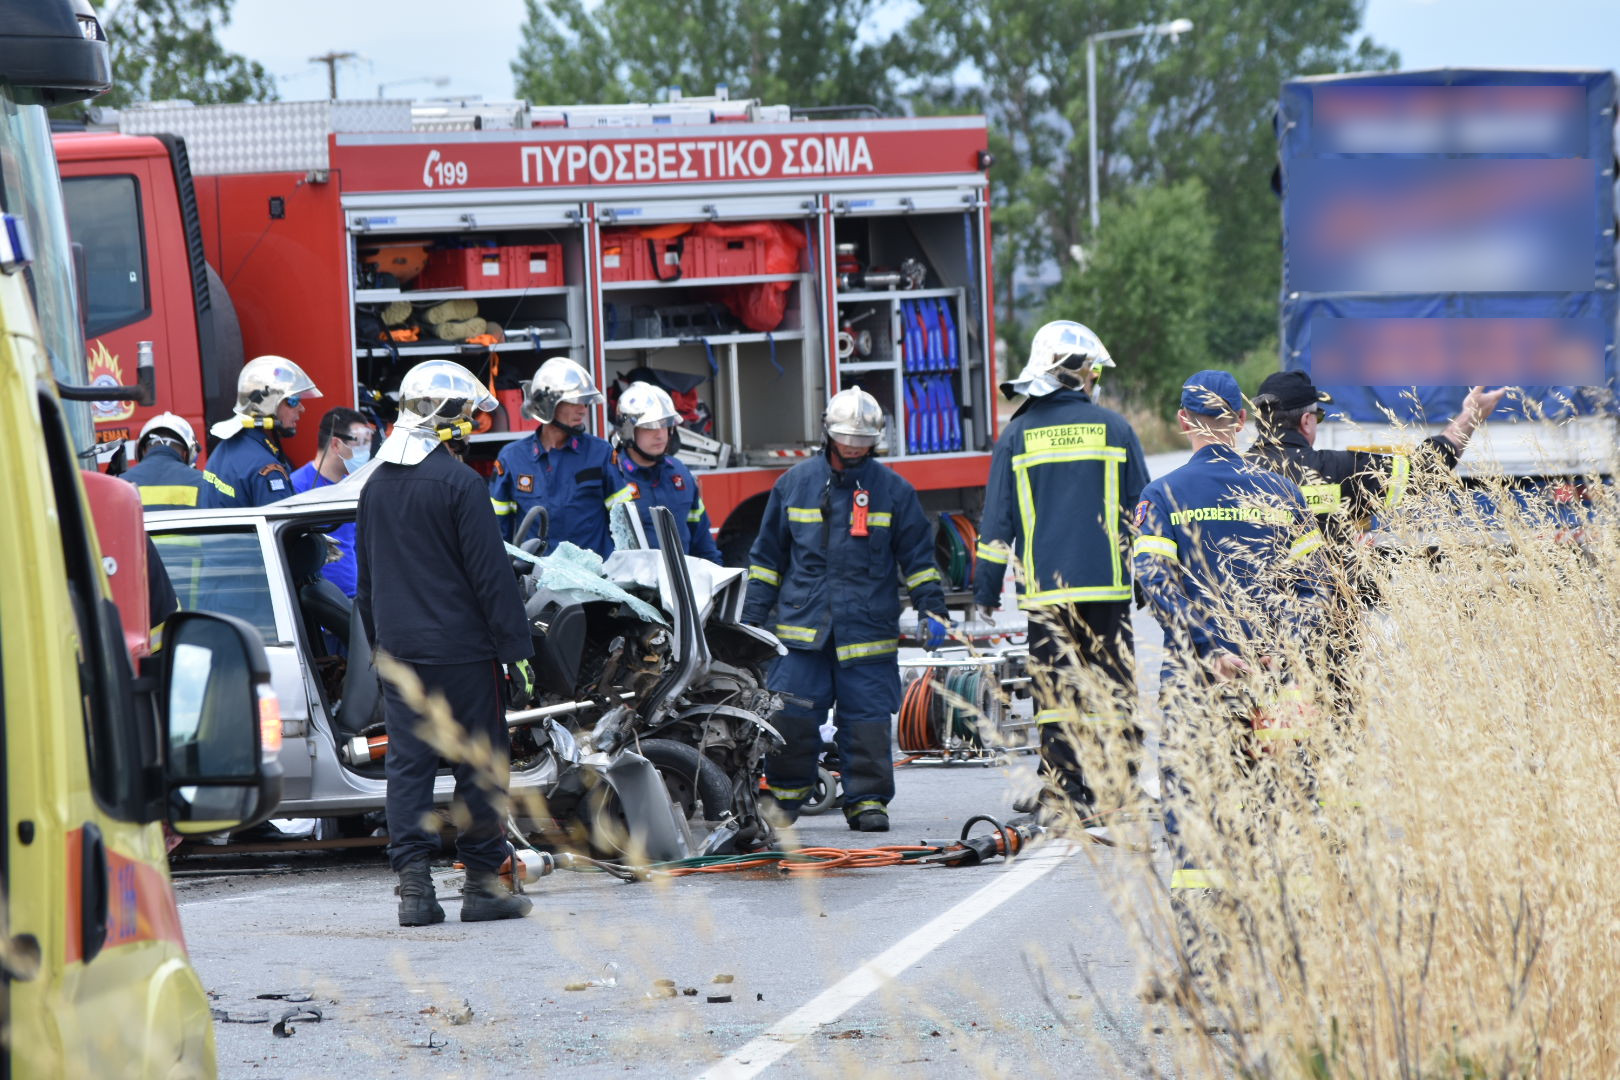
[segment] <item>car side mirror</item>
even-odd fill
[[[167,817],[176,832],[187,836],[241,829],[267,819],[280,802],[282,773],[278,758],[281,742],[281,723],[277,701],[269,685],[269,664],[257,631],[242,619],[214,613],[180,612],[164,623],[161,640],[161,708]]]

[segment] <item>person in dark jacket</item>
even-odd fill
[[[851,387],[833,396],[824,415],[824,452],[784,472],[772,489],[752,552],[743,621],[772,629],[789,651],[772,666],[768,688],[809,700],[809,706],[788,706],[776,714],[776,723],[788,745],[766,762],[766,779],[783,821],[792,822],[815,784],[822,721],[836,704],[837,741],[842,764],[843,810],[852,830],[879,832],[889,830],[887,807],[895,794],[889,725],[901,701],[898,655],[900,608],[898,582],[902,577],[919,617],[919,635],[932,646],[942,640],[949,622],[940,575],[933,559],[933,534],[913,486],[870,455],[882,436],[884,417],[878,402],[863,390]]]
[[[281,440],[295,434],[305,399],[323,396],[310,378],[294,363],[282,357],[266,355],[247,362],[239,374],[236,406],[231,417],[212,426],[209,433],[222,441],[210,452],[204,478],[215,488],[209,504],[216,508],[252,508],[277,502],[294,494],[290,477],[292,466],[281,446]]]
[[[680,449],[679,415],[668,392],[645,382],[632,383],[618,398],[618,424],[615,433],[615,462],[634,501],[648,545],[658,547],[652,519],[652,507],[663,506],[671,510],[688,554],[720,564],[723,558],[712,536],[710,521],[699,486],[690,469],[673,455]]]
[[[504,713],[503,664],[522,671],[521,681],[531,686],[532,641],[520,594],[483,481],[444,446],[471,433],[473,410],[493,411],[498,403],[469,371],[450,361],[429,361],[412,368],[400,383],[399,417],[361,491],[357,513],[358,588],[356,598],[370,642],[414,671],[428,695],[441,694],[470,746],[488,745],[500,776],[510,747]],[[420,736],[425,719],[402,699],[398,687],[386,682],[384,714],[388,737],[386,808],[390,864],[399,876],[399,925],[426,925],[444,920],[429,871],[437,840],[424,823],[433,811],[433,789],[441,753]],[[515,918],[528,914],[531,902],[503,887],[497,871],[508,853],[503,831],[505,795],[465,757],[453,765],[462,824],[457,833],[457,853],[467,872],[462,901],[462,922]]]
[[[155,415],[143,425],[136,443],[138,464],[121,475],[123,479],[137,486],[144,510],[191,509],[210,506],[211,486],[194,466],[199,448],[194,432],[188,421],[171,411]]]
[[[1095,838],[1106,839],[1106,815],[1132,800],[1130,793],[1118,793],[1099,809],[1097,792],[1085,780],[1078,752],[1080,738],[1099,739],[1104,754],[1124,754],[1126,767],[1134,775],[1141,735],[1135,720],[1134,644],[1130,617],[1129,514],[1148,478],[1140,442],[1126,419],[1092,400],[1101,370],[1116,365],[1095,333],[1077,322],[1059,321],[1044,325],[1033,338],[1029,363],[1019,377],[1001,388],[1006,396],[1028,395],[995,445],[980,526],[974,582],[975,602],[983,617],[994,620],[1010,556],[1021,560],[1025,583],[1019,602],[1029,615],[1029,653],[1044,784],[1041,806],[1049,818],[1067,801]],[[1089,668],[1109,689],[1083,693],[1078,671]]]
[[[547,538],[550,551],[566,541],[606,558],[613,550],[608,514],[611,507],[632,497],[616,467],[609,443],[587,430],[588,405],[603,400],[585,369],[566,357],[552,357],[540,366],[527,389],[524,414],[542,422],[539,431],[509,444],[499,453],[489,485],[489,497],[500,520],[503,538],[520,543],[530,536],[514,537],[515,532],[532,508],[543,507],[549,518]]]

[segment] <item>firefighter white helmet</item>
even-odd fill
[[[556,406],[563,403],[588,404],[602,401],[602,395],[596,388],[589,373],[575,361],[565,357],[553,357],[543,362],[528,385],[523,414],[546,424],[554,420]]]
[[[849,445],[868,448],[876,446],[884,433],[885,419],[881,406],[871,394],[855,386],[842,390],[833,396],[829,402],[823,417],[824,432],[827,437]]]
[[[188,465],[195,460],[200,448],[195,436],[194,430],[186,419],[172,412],[164,412],[151,417],[142,427],[136,442],[137,457],[144,458],[148,449],[149,436],[169,436],[163,442],[178,441],[183,443],[183,458]]]
[[[1115,364],[1106,348],[1094,332],[1078,322],[1062,320],[1047,323],[1039,329],[1032,340],[1029,361],[1016,379],[1001,384],[1002,393],[1010,398],[1023,394],[1034,397],[1043,396],[1064,388],[1075,388],[1082,384],[1082,372],[1089,365],[1095,368],[1113,368]]]
[[[318,397],[323,396],[309,376],[296,364],[281,356],[265,355],[246,362],[238,377],[237,398],[232,417],[214,424],[210,429],[212,434],[221,439],[229,438],[246,428],[274,429],[277,408],[290,398]]]
[[[498,406],[497,400],[467,368],[449,360],[431,360],[416,365],[407,372],[401,382],[398,394],[399,414],[392,431],[376,454],[377,460],[406,465],[418,464],[441,443],[466,437],[473,429],[472,415],[474,411],[493,412]]]
[[[676,429],[681,419],[669,394],[658,386],[644,382],[633,382],[619,397],[617,405],[618,420],[615,432],[620,447],[633,445],[635,428],[661,428]],[[679,445],[672,438],[672,445],[665,453],[675,453]]]

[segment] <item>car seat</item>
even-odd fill
[[[360,613],[351,599],[322,575],[331,543],[321,532],[306,532],[294,538],[287,546],[288,564],[310,642],[325,652],[324,631],[337,641],[340,652],[347,651],[347,661],[332,718],[334,728],[340,737],[353,737],[382,722],[382,692]]]

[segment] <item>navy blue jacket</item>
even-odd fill
[[[218,444],[210,454],[203,477],[214,487],[209,505],[215,508],[253,508],[274,503],[294,494],[290,474],[292,469],[275,435],[261,429],[249,429],[241,431]]]
[[[1145,487],[1134,514],[1139,532],[1132,547],[1135,576],[1164,631],[1167,675],[1181,664],[1189,647],[1201,659],[1220,651],[1242,654],[1244,644],[1260,644],[1313,629],[1321,621],[1324,590],[1319,552],[1325,542],[1298,487],[1284,477],[1249,464],[1230,446],[1208,445],[1195,452],[1188,463]],[[1256,623],[1263,616],[1270,626]]]
[[[842,665],[894,661],[898,650],[900,603],[897,577],[902,574],[915,610],[947,617],[940,575],[935,565],[933,533],[912,484],[883,464],[868,458],[842,472],[833,470],[824,452],[786,471],[773,486],[750,558],[749,582],[743,621],[765,627],[773,605],[778,616],[773,631],[790,648],[819,651],[831,642]],[[852,503],[858,489],[866,491],[868,502],[868,536],[850,536]]]
[[[419,664],[456,664],[498,659],[509,664],[532,656],[533,646],[521,594],[481,477],[440,446],[414,467],[380,462],[360,490],[356,523],[358,585],[355,600],[371,643],[400,659]]]
[[[626,448],[615,453],[615,462],[633,499],[649,544],[654,547],[659,546],[651,515],[653,506],[664,506],[672,511],[687,554],[721,564],[722,558],[711,532],[711,523],[696,479],[684,463],[668,455],[648,467],[638,464]]]
[[[168,446],[153,443],[138,464],[122,474],[122,478],[138,487],[143,510],[161,510],[207,508],[212,505],[211,498],[212,487],[200,471],[186,464],[178,451]]]
[[[588,433],[572,437],[550,452],[542,446],[538,431],[501,449],[489,486],[489,497],[500,520],[502,536],[510,542],[517,526],[533,506],[543,505],[549,513],[548,547],[553,550],[565,540],[607,558],[613,549],[607,514],[612,505],[630,498],[619,470],[612,461],[612,449],[605,440]]]
[[[1139,440],[1127,421],[1117,413],[1093,403],[1085,392],[1075,389],[1029,399],[1005,428],[994,447],[980,524],[973,583],[976,603],[997,607],[1010,552],[1021,560],[1025,584],[1019,605],[1024,608],[1091,602],[1128,602],[1133,594],[1128,564],[1128,514],[1149,478]]]

